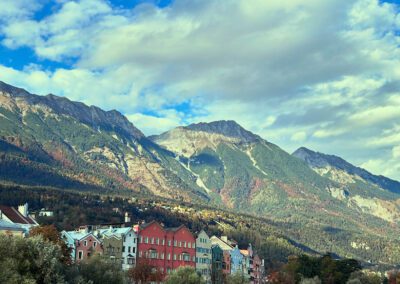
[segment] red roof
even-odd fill
[[[0,205],[0,209],[3,215],[4,214],[11,222],[21,224],[33,224],[31,225],[37,224],[32,218],[28,216],[26,217],[24,216],[16,209],[15,208],[2,205]]]

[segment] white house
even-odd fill
[[[0,206],[0,220],[4,221],[10,224],[13,224],[13,227],[19,227],[23,229],[24,230],[24,234],[27,235],[32,227],[40,225],[36,222],[36,220],[30,216],[29,215],[28,207],[28,203],[26,203],[23,205],[18,206],[18,209],[12,207],[1,205]]]

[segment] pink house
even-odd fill
[[[95,254],[103,254],[103,249],[101,241],[97,238],[91,233],[86,230],[80,230],[78,231],[64,231],[61,233],[62,237],[67,244],[71,249],[71,258],[77,262],[88,259],[91,256]]]

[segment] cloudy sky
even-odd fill
[[[174,127],[194,122],[231,119],[290,152],[301,146],[340,156],[373,172],[400,180],[400,1],[348,0],[222,0],[167,0],[163,1],[111,0],[12,0],[0,0],[0,80],[42,95],[52,93],[108,109],[116,109],[123,113],[146,134],[156,134]]]

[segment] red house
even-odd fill
[[[145,260],[151,265],[158,268],[164,275],[181,266],[190,266],[195,267],[195,238],[189,230],[184,225],[176,228],[165,228],[156,222],[154,221],[137,227],[139,237],[138,248],[138,261]]]

